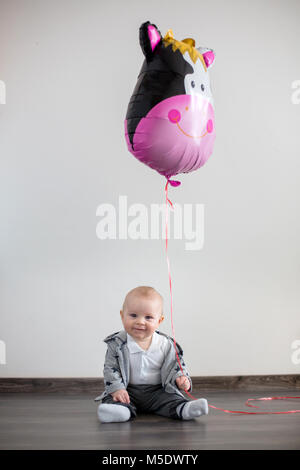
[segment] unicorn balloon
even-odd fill
[[[176,174],[194,171],[203,166],[212,153],[215,139],[215,128],[213,103],[208,70],[214,62],[215,55],[212,49],[201,47],[196,48],[194,39],[188,38],[179,41],[174,38],[172,30],[169,30],[163,39],[156,26],[148,21],[142,24],[140,28],[140,45],[145,57],[137,82],[128,106],[125,122],[125,136],[128,149],[137,159],[166,177],[172,186],[178,186],[180,182],[169,179]]]

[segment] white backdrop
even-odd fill
[[[135,159],[126,148],[123,126],[126,111],[143,59],[138,40],[139,25],[148,20],[156,24],[163,35],[171,28],[177,40],[192,36],[197,44],[213,48],[217,59],[210,73],[215,106],[217,136],[213,155],[204,167],[195,172],[177,177],[183,184],[168,191],[171,201],[182,206],[186,203],[204,205],[204,244],[201,250],[186,251],[184,240],[169,239],[169,253],[172,276],[175,337],[184,350],[185,361],[192,375],[279,374],[300,373],[300,365],[292,360],[292,343],[300,338],[299,251],[300,228],[299,215],[299,135],[300,113],[299,94],[293,89],[300,77],[299,19],[300,5],[299,1],[220,1],[134,1],[0,0],[0,80],[6,85],[6,104],[0,104],[0,201],[1,219],[0,339],[6,350],[6,360],[0,366],[1,377],[102,377],[105,349],[104,337],[122,328],[119,312],[126,293],[136,285],[154,286],[164,297],[166,318],[160,329],[171,335],[170,296],[164,240],[99,239],[95,232],[100,217],[95,214],[102,203],[112,204],[119,215],[119,196],[126,196],[128,205],[143,204],[150,211],[151,204],[163,204],[165,179]]]

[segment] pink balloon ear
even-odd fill
[[[162,40],[161,34],[156,25],[151,23],[148,21],[141,25],[139,31],[139,35],[140,45],[144,55],[148,61],[151,61],[158,45]]]
[[[148,34],[152,51],[154,50],[157,45],[160,41],[161,40],[161,36],[157,29],[156,29],[154,25],[148,25]]]
[[[213,51],[211,50],[209,50],[203,53],[202,54],[207,68],[211,67],[214,62],[215,58],[215,55]]]

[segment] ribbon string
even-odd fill
[[[170,268],[170,264],[168,254],[168,202],[174,211],[174,208],[172,203],[168,198],[168,188],[169,180],[168,180],[165,187],[166,197],[166,252],[168,269],[169,281],[170,290],[171,306],[171,322],[173,338],[175,353],[176,353],[177,361],[180,367],[182,373],[184,376],[184,374],[178,355],[176,345],[174,328],[173,321],[173,317],[172,286],[171,273]]]
[[[173,338],[174,347],[178,364],[183,375],[184,374],[180,360],[177,351],[173,321],[173,312],[172,289],[172,283],[170,265],[168,254],[168,203],[174,211],[174,207],[168,196],[168,188],[169,182],[169,178],[165,186],[166,200],[166,254],[168,270],[169,281],[170,291],[171,315],[171,323]],[[252,415],[255,414],[283,414],[300,413],[300,410],[279,411],[275,412],[276,411],[254,412],[229,410],[217,407],[209,404],[208,406],[211,408],[222,411],[227,413],[246,414]],[[291,399],[300,399],[300,397],[295,397],[288,396],[284,397],[272,397],[254,398],[250,398],[245,402],[245,406],[259,408],[258,406],[250,404],[249,401],[259,400],[264,401],[278,400]],[[184,390],[185,393],[194,400],[198,400],[194,396],[189,393],[188,390]]]

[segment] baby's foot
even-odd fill
[[[100,404],[98,407],[98,417],[100,421],[104,423],[113,422],[121,422],[128,421],[130,417],[131,414],[129,408],[126,407],[121,405],[113,404]]]
[[[208,403],[206,399],[202,398],[197,400],[187,402],[182,408],[181,415],[182,419],[185,420],[190,420],[200,416],[201,415],[207,415],[209,410],[208,409]],[[180,417],[179,411],[177,407],[177,413]]]

